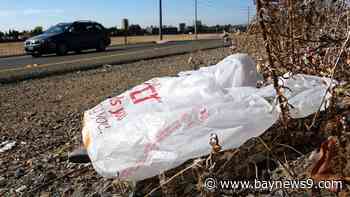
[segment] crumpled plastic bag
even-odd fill
[[[164,77],[152,79],[127,91],[120,95],[106,100],[95,107],[85,112],[82,131],[83,141],[93,165],[96,171],[104,177],[117,177],[136,181],[154,176],[164,171],[176,167],[189,159],[209,154],[211,149],[208,143],[211,133],[216,133],[224,150],[234,148],[239,146],[249,139],[260,135],[277,121],[281,111],[276,101],[276,94],[272,85],[258,89],[254,86],[259,78],[254,62],[247,54],[236,54],[226,58],[218,64],[197,71],[181,72],[179,77]],[[285,95],[294,107],[291,111],[292,117],[297,118],[304,117],[316,112],[331,80],[307,75],[296,75],[289,79],[280,79],[288,87],[293,91],[285,90]]]

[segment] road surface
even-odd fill
[[[151,43],[145,44],[137,44],[124,46],[122,45],[109,47],[105,52],[88,51],[78,54],[71,53],[65,56],[48,55],[38,58],[34,58],[30,56],[21,56],[4,58],[0,58],[0,72],[30,69],[34,67],[46,67],[64,65],[92,65],[116,64],[124,62],[158,57],[189,52],[204,49],[222,47],[223,45],[223,41],[218,39],[214,40],[183,41],[173,41],[160,44]]]
[[[77,71],[98,68],[104,65],[115,65],[133,62],[143,60],[187,53],[200,50],[217,48],[225,46],[222,39],[213,39],[211,40],[183,41],[173,41],[160,44],[151,43],[147,44],[142,44],[122,46],[121,45],[109,47],[105,52],[86,51],[81,54],[69,54],[65,56],[59,56],[51,55],[38,58],[33,58],[30,56],[24,56],[4,58],[0,58],[0,84],[7,83],[11,83],[29,79],[40,78]]]

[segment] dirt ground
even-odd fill
[[[81,143],[81,123],[83,112],[93,107],[108,97],[119,94],[153,77],[168,76],[174,76],[180,71],[191,70],[197,67],[215,64],[233,52],[248,52],[256,59],[262,58],[261,44],[252,42],[248,38],[247,43],[236,41],[238,49],[225,48],[203,51],[195,53],[114,66],[106,66],[99,69],[73,73],[41,79],[24,81],[16,84],[4,85],[0,87],[0,142],[16,142],[15,146],[10,150],[0,154],[0,196],[126,196],[134,183],[128,183],[99,176],[89,164],[85,165],[70,164],[67,160],[67,154]],[[350,116],[350,97],[342,95],[333,103],[334,108],[320,115],[311,129],[306,129],[306,125],[310,125],[314,116],[296,120],[290,120],[288,128],[284,129],[280,121],[265,132],[261,137],[270,150],[256,138],[251,139],[238,149],[221,152],[217,157],[217,167],[216,171],[221,178],[237,180],[253,180],[257,175],[260,179],[273,180],[279,180],[287,178],[304,180],[310,177],[310,173],[315,163],[314,158],[322,143],[326,141],[329,136],[336,136],[338,141],[337,147],[333,152],[329,166],[333,168],[332,172],[342,177],[350,177],[350,146],[349,123],[338,122],[343,117]],[[152,196],[203,196],[198,178],[192,170],[176,178],[166,187],[159,188]],[[348,186],[344,185],[344,190],[338,193],[323,189],[285,190],[278,190],[270,192],[251,192],[233,193],[229,191],[224,194],[211,194],[206,196],[349,196]],[[143,196],[159,185],[159,179],[156,177],[136,183],[135,196]],[[344,84],[349,84],[349,64],[342,71],[337,73],[337,78]],[[165,173],[165,177],[169,178],[190,164],[190,161],[184,165]],[[199,169],[201,176],[206,176],[207,171]]]
[[[14,42],[12,43],[0,43],[0,57],[3,56],[14,55],[23,54],[24,52],[23,46],[23,42]],[[129,36],[127,40],[129,44],[132,44],[159,41],[159,36]],[[179,40],[192,40],[194,39],[194,35],[182,34],[180,35],[164,35],[164,40],[178,41]],[[124,44],[124,37],[112,37],[111,40],[111,44],[113,45]],[[217,38],[217,34],[202,34],[198,36],[201,39],[210,39]]]

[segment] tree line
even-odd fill
[[[121,28],[113,27],[107,28],[111,36],[123,36],[127,35],[129,36],[150,35],[159,35],[159,28],[155,26],[151,26],[149,27],[143,28],[138,24],[131,24],[127,30]],[[43,26],[38,26],[33,29],[28,31],[28,30],[19,31],[11,29],[5,32],[0,31],[0,42],[23,41],[29,38],[43,33]],[[232,25],[230,24],[226,25],[222,25],[208,26],[201,23],[197,25],[198,33],[221,33],[224,31],[229,32],[242,31],[246,31],[246,25]],[[163,26],[163,34],[187,34],[194,33],[194,26],[183,26],[181,29],[181,24],[179,27],[169,26]]]
[[[42,33],[43,33],[43,28],[42,26],[38,26],[33,29],[28,31],[27,30],[19,31],[12,29],[9,30],[4,32],[0,31],[0,42],[18,41],[22,41],[30,37],[38,35]]]
[[[108,28],[109,32],[110,32],[111,36],[122,36],[126,35],[130,36],[143,35],[158,35],[159,33],[159,28],[156,26],[152,26],[144,28],[137,24],[133,24],[128,27],[128,30],[123,29],[119,29],[115,27]],[[247,27],[246,25],[230,25],[232,24],[222,25],[208,26],[201,23],[197,25],[197,29],[198,33],[221,33],[224,31],[229,32],[246,31]],[[183,28],[179,27],[169,26],[165,26],[162,28],[163,32],[163,34],[185,34],[194,33],[194,26],[187,26],[183,23],[184,24]]]

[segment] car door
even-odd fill
[[[91,38],[91,33],[88,28],[90,25],[90,23],[80,23],[80,37],[81,45],[83,49],[90,49],[91,47],[91,43],[92,45],[91,41],[90,36]]]
[[[106,41],[106,37],[105,35],[106,33],[104,29],[100,24],[96,23],[95,22],[94,26],[98,42],[97,40],[97,44],[99,44],[100,41]]]
[[[72,30],[70,30],[71,36],[70,42],[71,44],[71,48],[76,49],[87,49],[89,46],[89,41],[88,36],[89,36],[86,28],[86,24],[84,23],[77,23],[72,26]]]
[[[86,47],[91,48],[96,48],[98,45],[99,40],[98,36],[98,32],[97,34],[95,26],[93,23],[89,23],[87,24],[86,25],[86,29],[87,33],[86,38],[87,44],[88,46]]]
[[[66,41],[71,49],[80,49],[82,47],[83,41],[82,37],[81,36],[81,28],[82,30],[81,24],[77,23],[71,26],[68,31],[69,33],[66,39]]]

